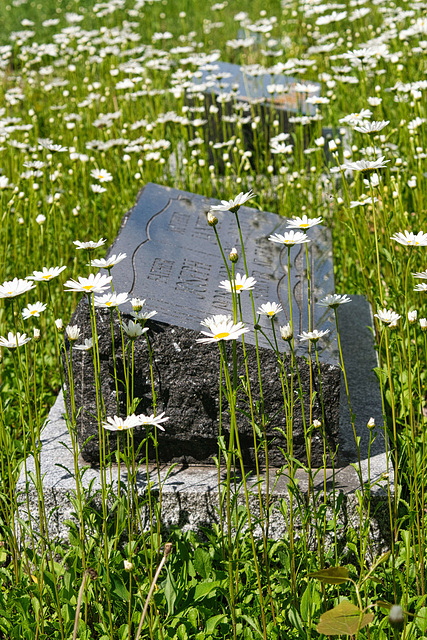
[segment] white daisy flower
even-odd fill
[[[133,340],[147,332],[150,329],[146,328],[142,328],[140,324],[136,323],[131,320],[129,320],[128,326],[123,322],[123,328],[129,339]]]
[[[358,132],[371,134],[372,133],[376,133],[380,131],[388,125],[390,121],[386,121],[364,121],[356,126],[354,126],[354,130],[358,131]]]
[[[107,276],[99,273],[97,274],[90,274],[88,278],[82,277],[78,277],[78,281],[71,279],[65,282],[64,285],[67,291],[83,292],[87,294],[94,293],[103,293],[111,281],[113,276]]]
[[[90,174],[92,178],[99,180],[99,182],[109,182],[113,180],[113,175],[104,169],[93,169]]]
[[[34,284],[25,279],[19,279],[15,277],[12,281],[5,281],[0,287],[0,298],[10,298],[15,297],[32,289],[36,287]]]
[[[24,320],[25,320],[32,317],[40,317],[40,314],[47,308],[46,304],[39,301],[34,304],[28,304],[28,306],[27,307],[23,309],[22,314]]]
[[[42,271],[38,271],[34,270],[32,275],[26,277],[27,280],[30,280],[43,282],[43,281],[47,282],[56,277],[64,270],[66,269],[66,266],[59,267],[55,267],[49,268],[43,267]]]
[[[95,307],[106,308],[112,308],[116,307],[125,303],[129,300],[127,293],[121,293],[111,292],[107,293],[100,297],[94,297],[94,303]]]
[[[127,257],[127,253],[119,253],[118,255],[114,254],[109,258],[95,259],[91,260],[90,264],[92,267],[99,268],[110,269],[114,266],[118,264],[122,261]]]
[[[139,425],[140,424],[138,418],[134,413],[124,419],[117,416],[107,418],[107,421],[102,423],[102,426],[108,430],[114,431],[118,431],[130,429]]]
[[[310,240],[305,233],[301,232],[290,231],[283,234],[276,233],[267,238],[271,241],[276,243],[283,244],[289,247],[293,246],[297,244],[303,244],[309,242]]]
[[[316,342],[321,338],[323,337],[329,333],[329,329],[320,331],[316,329],[312,330],[314,331],[304,331],[297,337],[299,337],[301,342],[306,341],[311,341]]]
[[[375,316],[376,317],[384,323],[389,325],[393,323],[396,323],[401,317],[401,316],[392,310],[387,310],[385,307],[383,310],[379,310]]]
[[[237,273],[233,282],[233,290],[240,295],[240,291],[251,290],[255,287],[256,281],[253,277],[248,277],[239,273]],[[232,286],[229,280],[220,281],[219,288],[224,289],[230,293],[232,292]]]
[[[210,333],[205,331],[200,332],[206,337],[197,339],[197,342],[202,343],[212,343],[224,340],[235,340],[243,334],[249,331],[242,322],[235,324],[233,322],[230,318],[226,320],[221,320],[213,323],[212,318],[208,318],[202,323],[206,327],[206,322],[210,321],[209,327]]]
[[[288,220],[287,228],[295,228],[306,229],[310,228],[319,224],[323,221],[323,217],[312,218],[308,218],[305,214],[301,217],[296,217],[292,219]]]
[[[259,307],[257,312],[262,315],[268,316],[272,318],[274,317],[283,310],[282,305],[275,302],[268,302],[264,304],[263,304]]]
[[[412,273],[412,276],[416,278],[425,279],[427,279],[427,271],[422,272]]]
[[[323,306],[333,308],[331,309],[336,309],[339,305],[351,302],[351,299],[346,295],[334,294],[330,294],[317,303],[319,306]]]
[[[382,156],[376,160],[362,160],[354,162],[344,162],[343,167],[354,171],[359,171],[363,172],[376,170],[382,168],[386,168],[386,164],[390,160],[384,160],[385,156]]]
[[[67,337],[70,342],[74,342],[79,339],[80,335],[80,328],[76,325],[68,325],[66,328]]]
[[[132,310],[131,315],[135,320],[140,321],[144,321],[149,319],[157,315],[157,311],[156,310],[150,311],[144,311],[140,310],[139,312],[133,311]]]
[[[164,427],[160,424],[170,419],[168,417],[164,417],[164,412],[163,412],[156,416],[152,413],[150,417],[143,414],[140,414],[137,416],[138,424],[142,426],[154,426],[164,431]]]
[[[211,206],[211,211],[226,211],[237,212],[242,205],[250,199],[254,197],[255,195],[251,189],[250,191],[246,193],[240,192],[235,198],[228,201],[222,200],[220,205],[215,205]]]
[[[31,338],[27,337],[25,333],[21,335],[18,331],[16,335],[9,331],[7,338],[0,336],[0,346],[8,348],[14,348],[22,346],[31,340]]]
[[[417,284],[414,288],[414,291],[422,292],[426,292],[427,290],[427,284],[425,283],[419,283],[421,284]]]
[[[77,350],[88,351],[89,351],[93,349],[93,339],[92,337],[90,338],[86,338],[84,342],[84,344],[76,345],[73,348]]]
[[[402,232],[395,233],[391,238],[401,244],[407,246],[427,246],[427,234],[421,231],[417,234],[405,230],[402,234]]]
[[[107,191],[107,189],[98,184],[91,184],[90,186],[93,193],[99,193],[97,194],[103,193]]]
[[[72,243],[76,245],[76,246],[78,250],[81,249],[92,250],[98,248],[106,243],[106,239],[101,238],[99,241],[90,241],[82,242],[77,240]]]

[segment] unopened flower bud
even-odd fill
[[[62,333],[64,330],[62,318],[61,320],[60,318],[55,320],[55,324],[58,331],[58,332]]]
[[[394,628],[398,629],[403,627],[405,618],[403,608],[399,605],[393,605],[390,610],[388,618],[390,625]]]
[[[134,567],[133,563],[127,560],[124,560],[124,567],[125,571],[129,572],[133,571]]]
[[[139,298],[136,297],[131,299],[131,303],[133,310],[133,311],[138,312],[141,310],[145,302],[145,298],[144,300],[142,300]]]
[[[409,323],[414,324],[417,320],[417,310],[413,310],[415,311],[409,311],[408,314],[408,319]]]
[[[313,422],[313,427],[316,428],[320,428],[322,423],[318,420],[316,418]]]
[[[213,213],[214,212],[209,211],[207,215],[207,221],[209,225],[210,226],[214,227],[218,223],[218,219],[217,218]]]
[[[73,342],[78,340],[80,336],[80,328],[76,325],[67,325],[66,330],[67,336],[70,342]]]
[[[290,323],[288,323],[288,324],[282,327],[280,327],[280,330],[281,338],[286,341],[290,341],[291,340],[293,336],[292,329]]]
[[[373,429],[375,426],[375,420],[372,416],[368,421],[367,426],[369,429]]]
[[[418,321],[420,322],[420,326],[423,331],[427,330],[427,320],[426,318],[422,318]]]
[[[36,342],[40,340],[40,329],[36,328],[34,328],[33,331],[33,338],[35,342]]]
[[[229,255],[229,258],[232,263],[236,263],[238,260],[239,255],[238,257],[237,249],[233,247]]]
[[[335,141],[333,140],[329,140],[328,142],[328,146],[330,151],[336,151],[337,149],[337,145]]]

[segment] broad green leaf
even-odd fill
[[[349,572],[347,568],[343,567],[332,567],[325,569],[309,574],[309,578],[314,578],[328,584],[341,584],[345,582],[349,579]]]
[[[328,611],[322,615],[317,626],[317,632],[328,636],[337,635],[355,635],[361,629],[370,623],[374,617],[373,613],[364,613],[357,607],[347,600],[343,600],[333,609]]]
[[[221,614],[213,616],[207,620],[206,625],[206,633],[211,636],[214,632],[217,626],[222,622],[226,623],[227,619],[227,618],[226,614]]]
[[[204,582],[197,584],[194,590],[194,601],[204,597],[208,594],[213,591],[219,586],[219,581],[213,582]]]
[[[415,623],[419,630],[420,630],[424,635],[427,629],[427,607],[422,607],[415,618]]]
[[[177,596],[177,589],[175,581],[170,570],[167,565],[167,575],[166,579],[163,584],[164,588],[164,594],[166,599],[168,612],[169,615],[173,615],[174,611],[174,607]]]
[[[198,546],[195,551],[194,556],[193,562],[195,570],[202,576],[202,578],[206,579],[210,576],[212,568],[212,560],[210,554],[205,550]]]
[[[126,601],[129,601],[129,593],[127,589],[120,579],[116,577],[113,576],[111,579],[112,583],[112,592],[120,598]]]

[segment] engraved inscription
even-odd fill
[[[197,238],[208,241],[213,242],[213,232],[211,228],[207,223],[206,215],[204,214],[197,218],[194,228],[192,232],[192,237]]]
[[[175,287],[178,290],[182,290],[192,294],[200,299],[204,299],[208,284],[211,268],[211,266],[203,262],[192,260],[185,258],[184,263],[181,269],[178,281]]]
[[[153,263],[150,271],[147,277],[151,280],[159,281],[167,283],[171,273],[174,265],[174,261],[156,258]]]
[[[186,228],[190,219],[190,215],[184,212],[180,211],[175,211],[172,215],[168,226],[170,230],[179,233],[183,234],[186,232]]]

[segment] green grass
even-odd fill
[[[78,632],[79,638],[135,638],[145,600],[167,541],[173,542],[173,551],[161,573],[142,630],[143,638],[315,638],[320,617],[345,597],[375,615],[369,625],[350,634],[379,639],[392,637],[421,638],[426,634],[425,586],[426,372],[425,293],[413,290],[421,281],[410,274],[426,270],[425,247],[402,246],[391,237],[398,232],[426,229],[426,35],[420,22],[424,7],[414,2],[345,3],[346,17],[336,23],[320,24],[333,9],[312,3],[230,0],[215,8],[190,1],[99,3],[84,1],[5,2],[0,5],[0,282],[25,277],[44,267],[67,266],[59,277],[13,299],[0,299],[0,335],[40,329],[41,338],[18,349],[0,348],[0,570],[3,579],[0,594],[0,635],[5,638],[72,638],[79,590],[88,568],[96,570],[85,582]],[[99,513],[83,490],[77,465],[74,507],[78,524],[69,523],[69,541],[56,541],[16,520],[17,504],[26,498],[16,494],[15,485],[27,453],[36,453],[43,424],[61,386],[62,335],[56,329],[54,319],[68,323],[79,296],[63,291],[64,280],[89,275],[88,254],[72,245],[74,240],[115,240],[123,215],[131,208],[140,189],[149,181],[226,200],[253,188],[257,196],[250,204],[288,219],[295,216],[321,217],[332,231],[336,293],[365,294],[375,313],[386,307],[401,315],[395,329],[375,318],[375,334],[379,357],[378,373],[384,402],[384,428],[389,437],[397,491],[390,497],[389,556],[381,558],[372,571],[364,551],[374,543],[367,523],[376,507],[367,485],[359,493],[360,522],[347,524],[345,547],[326,544],[338,525],[321,496],[305,505],[296,490],[293,505],[304,526],[300,535],[294,534],[292,513],[281,505],[288,533],[282,541],[254,537],[247,510],[231,505],[221,527],[201,532],[167,531],[158,517],[146,535],[138,530],[138,507],[131,503],[132,486],[119,495],[104,481]],[[254,145],[248,158],[240,123],[220,122],[227,148],[212,148],[208,126],[191,122],[205,117],[205,102],[196,95],[187,101],[185,83],[198,66],[188,57],[194,53],[214,54],[224,61],[267,66],[296,59],[290,74],[305,82],[322,82],[321,95],[331,101],[317,106],[323,120],[293,127],[290,153],[273,154],[268,141],[281,132],[272,115],[263,121],[258,104],[242,114],[253,122]],[[387,161],[378,188],[365,186],[362,171],[331,173],[340,164],[375,158],[374,144]],[[371,121],[391,121],[377,134],[362,133],[340,120],[367,107],[372,111]],[[266,34],[259,21],[254,44],[234,49],[226,42],[252,33],[235,15],[247,10],[248,23],[275,18]],[[338,565],[349,568],[339,586],[309,576],[320,568]],[[335,156],[315,144],[325,126],[344,136]],[[360,66],[340,55],[367,45],[384,45]],[[389,626],[386,603],[402,605],[406,615],[403,631]],[[112,173],[103,193],[92,192],[94,168]],[[22,309],[38,300],[48,305],[42,316],[23,321]],[[39,138],[49,138],[67,150],[51,153],[39,144]],[[36,477],[41,522],[46,518],[41,477]],[[378,199],[367,205],[351,206],[364,194]],[[230,407],[238,391],[233,380],[227,390]],[[133,77],[135,88],[117,88],[118,81]],[[296,471],[289,448],[283,460],[289,471]],[[23,163],[44,162],[36,176]],[[135,472],[131,449],[122,462]],[[410,310],[419,312],[414,324],[406,319]],[[136,67],[131,74],[123,65],[131,59]],[[230,497],[231,465],[224,495]],[[285,395],[288,416],[295,402]],[[42,26],[47,19],[59,19],[58,25]],[[354,12],[365,7],[370,13],[358,17]],[[132,561],[132,571],[125,571],[124,560]],[[70,12],[82,15],[82,21],[73,21]],[[172,111],[182,118],[160,117]],[[171,39],[153,35],[170,31]],[[238,449],[231,448],[238,464]]]

